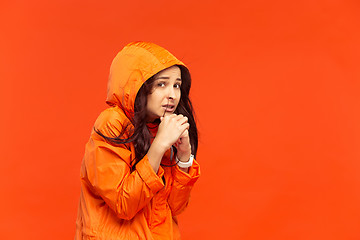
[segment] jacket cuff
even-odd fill
[[[194,185],[197,180],[200,176],[200,166],[195,159],[194,159],[193,163],[191,167],[189,167],[189,172],[187,173],[181,170],[177,164],[173,169],[173,175],[174,179],[182,185]]]
[[[139,174],[141,178],[145,183],[151,190],[154,193],[158,192],[158,191],[164,187],[164,186],[162,179],[163,174],[164,176],[164,171],[162,167],[160,165],[159,167],[157,175],[149,163],[149,161],[147,155],[145,155],[145,157],[136,165],[136,169]]]

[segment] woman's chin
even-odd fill
[[[149,123],[158,122],[156,121],[160,122],[160,118],[165,116],[169,116],[175,113],[173,112],[175,111],[166,111],[161,114],[162,115],[152,116],[150,117],[149,115],[147,118],[147,123]]]
[[[173,112],[175,111],[166,111],[164,115],[165,116],[169,116],[175,113]]]

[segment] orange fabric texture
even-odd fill
[[[136,166],[135,170],[131,172],[131,165],[135,157],[135,152],[133,144],[119,145],[114,145],[106,141],[93,130],[85,149],[85,153],[81,168],[81,190],[76,227],[75,239],[180,239],[176,216],[184,210],[188,203],[191,189],[198,178],[200,174],[199,164],[195,160],[188,173],[181,171],[178,166],[166,167],[160,167],[156,174],[152,168],[146,155]],[[143,83],[152,76],[162,70],[174,65],[185,65],[166,50],[152,43],[136,42],[129,44],[116,56],[111,65],[107,99],[106,101],[110,107],[103,111],[96,120],[94,127],[107,136],[112,137],[116,136],[120,133],[122,128],[129,120],[129,116],[133,113],[136,94]],[[170,155],[169,150],[163,157],[162,163],[170,164]]]

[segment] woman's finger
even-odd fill
[[[183,123],[185,124],[181,125],[179,129],[182,131],[180,132],[184,132],[184,131],[189,129],[190,125],[189,123]]]
[[[181,135],[179,139],[186,137],[188,137],[188,129],[186,129]]]
[[[188,122],[188,118],[186,117],[181,117],[183,118],[179,119],[179,122],[182,126],[183,124]]]

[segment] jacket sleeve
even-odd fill
[[[165,171],[160,167],[157,174],[153,171],[146,155],[137,165],[134,171],[130,172],[130,162],[132,158],[132,151],[128,149],[123,145],[113,145],[107,142],[102,138],[93,132],[92,136],[86,146],[84,161],[84,169],[82,174],[92,188],[95,194],[99,195],[116,214],[120,218],[128,220],[134,218],[135,214],[147,205],[155,194],[164,186],[163,182],[161,178]],[[95,124],[102,133],[108,136],[115,134],[119,131],[119,122],[113,117],[105,116],[100,116]]]
[[[183,172],[177,165],[172,167],[172,171],[173,181],[172,188],[168,199],[168,203],[171,209],[173,217],[179,214],[185,209],[188,204],[191,190],[200,175],[200,167],[195,158],[193,164],[189,169],[188,173]]]

